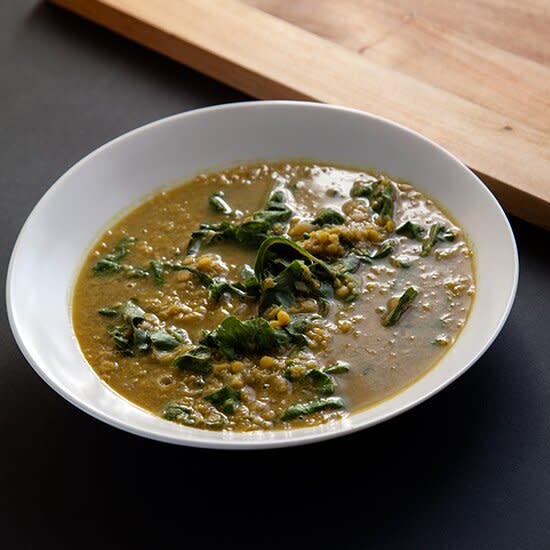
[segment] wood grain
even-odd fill
[[[448,26],[450,16],[429,10],[433,2],[417,2],[428,15],[411,15],[407,2],[343,0],[339,2],[303,0],[296,2],[268,0],[246,0],[263,9],[257,9],[237,0],[53,0],[60,5],[258,98],[310,99],[356,107],[398,121],[430,137],[458,156],[483,178],[509,212],[550,229],[550,117],[548,88],[550,75],[546,45],[537,50],[528,36],[504,48],[491,25],[476,23],[470,13],[464,28]],[[509,10],[519,23],[529,20],[529,13],[490,0],[471,3],[480,9]],[[539,24],[542,33],[546,30],[547,9],[533,2],[543,17]]]

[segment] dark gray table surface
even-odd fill
[[[85,415],[56,394],[34,373],[16,346],[8,326],[3,293],[0,323],[0,545],[4,548],[84,548],[137,547],[145,543],[154,548],[234,547],[373,548],[550,548],[550,271],[548,233],[512,218],[520,255],[520,281],[517,299],[504,330],[481,360],[449,388],[410,412],[375,428],[322,444],[263,452],[222,452],[170,446],[126,434]],[[0,194],[1,216],[0,249],[3,280],[15,238],[30,210],[52,183],[82,156],[121,133],[161,117],[203,106],[246,99],[243,95],[53,7],[34,1],[0,0]]]

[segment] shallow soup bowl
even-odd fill
[[[500,206],[482,182],[456,158],[426,138],[393,122],[355,110],[313,103],[267,101],[216,106],[166,118],[130,132],[101,147],[76,164],[55,183],[35,207],[21,231],[10,262],[7,283],[8,314],[13,333],[27,360],[47,383],[70,402],[95,417],[117,427],[139,435],[171,443],[214,448],[261,448],[294,445],[335,437],[377,424],[413,407],[444,388],[473,365],[499,333],[510,311],[517,285],[518,259],[512,231]],[[111,390],[88,365],[79,347],[71,321],[71,301],[74,284],[84,258],[101,233],[119,217],[159,190],[181,183],[202,172],[223,169],[239,163],[263,160],[275,161],[290,158],[314,160],[380,170],[395,178],[405,178],[448,210],[467,235],[474,251],[477,292],[467,323],[455,343],[438,364],[407,389],[371,407],[337,421],[314,427],[242,433],[205,431],[169,422],[136,406]]]

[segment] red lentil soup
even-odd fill
[[[346,167],[294,162],[244,165],[216,173],[202,175],[174,189],[163,191],[132,211],[102,235],[86,259],[76,285],[73,302],[74,330],[86,359],[101,379],[129,401],[169,420],[197,428],[241,431],[283,429],[329,422],[372,405],[404,389],[435,365],[456,339],[467,318],[475,290],[472,252],[462,230],[429,198],[405,181],[394,181],[385,175]]]

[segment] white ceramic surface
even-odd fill
[[[69,401],[99,419],[130,432],[166,442],[214,448],[256,448],[294,445],[338,436],[379,423],[418,404],[453,381],[478,359],[503,327],[515,295],[518,273],[517,253],[512,231],[498,203],[479,179],[458,160],[432,142],[399,125],[359,111],[333,106],[299,102],[251,102],[206,108],[160,120],[115,139],[81,160],[55,183],[36,206],[26,222],[15,245],[8,272],[7,301],[9,319],[15,338],[30,364],[46,382]],[[468,234],[473,244],[477,271],[477,294],[468,323],[444,359],[418,382],[392,398],[341,421],[317,427],[272,432],[232,433],[203,431],[168,422],[137,407],[113,392],[100,380],[83,358],[73,332],[70,315],[70,303],[73,284],[84,254],[115,216],[161,187],[184,181],[202,171],[227,167],[241,161],[274,160],[301,157],[380,169],[397,178],[407,178],[446,207]]]

